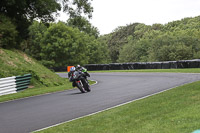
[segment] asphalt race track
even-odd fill
[[[79,90],[75,89],[56,93],[39,96],[13,101],[2,103],[0,103],[0,133],[24,133],[33,131],[73,119],[79,117],[93,113],[102,110],[127,102],[169,89],[178,86],[195,81],[200,80],[200,74],[194,74],[172,73],[92,73],[90,79],[97,80],[98,82],[97,84],[92,86],[92,91],[88,93],[81,94]],[[60,76],[65,77],[68,75],[66,74],[59,74]]]

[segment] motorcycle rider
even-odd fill
[[[73,72],[77,70],[76,69],[75,67],[71,67],[70,70],[69,74],[68,72],[68,77],[70,82],[73,82],[72,84],[73,88],[74,87],[76,86],[75,81],[73,81],[73,77],[72,76]]]
[[[87,81],[87,76],[90,77],[90,74],[88,73],[86,68],[82,67],[79,65],[76,66],[76,71],[80,71],[84,73],[84,77],[86,78]]]
[[[70,82],[73,82],[72,85],[74,88],[76,85],[75,81],[73,81],[73,77],[72,76],[73,72],[77,71],[80,72],[84,73],[84,77],[88,83],[87,76],[90,77],[90,74],[88,73],[86,68],[82,67],[79,65],[77,65],[75,69],[75,67],[71,67],[70,70],[69,74],[68,72],[68,77]]]

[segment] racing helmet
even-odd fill
[[[78,69],[82,67],[79,65],[77,65],[76,68],[78,68]]]
[[[70,70],[72,72],[73,72],[77,69],[75,67],[71,67]]]

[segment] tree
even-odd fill
[[[76,16],[78,17],[68,19],[67,24],[68,25],[73,27],[77,27],[79,30],[84,32],[90,35],[91,37],[92,35],[95,36],[97,38],[99,36],[99,32],[97,28],[93,26],[92,25],[86,18],[81,16]]]
[[[91,18],[92,17],[93,7],[91,6],[91,2],[89,2],[93,0],[63,0],[62,2],[63,4],[63,8],[64,12],[68,12],[68,13],[71,19],[72,18],[76,18],[78,16],[82,16],[82,13],[86,14],[89,17],[87,18]]]
[[[200,58],[200,41],[199,39],[200,33],[199,29],[200,25],[199,20],[200,22],[200,16],[192,18],[185,18],[181,20],[175,21],[169,23],[164,25],[160,24],[154,24],[151,26],[136,23],[136,24],[118,27],[113,33],[111,33],[109,38],[106,42],[108,46],[110,55],[112,62],[127,62],[150,61],[158,61],[181,60],[197,58]]]
[[[118,62],[144,62],[148,60],[148,54],[149,44],[148,39],[134,40],[133,41],[133,37],[129,36],[129,40],[127,44],[123,46],[123,47],[120,51],[120,53],[119,57]]]
[[[43,64],[49,67],[55,66],[53,67],[81,64],[87,64],[88,60],[87,53],[88,53],[87,44],[85,41],[84,37],[84,33],[82,33],[77,29],[73,29],[72,27],[66,26],[64,23],[60,22],[56,24],[53,24],[48,28],[44,34],[43,40],[42,43],[42,51],[41,56]]]
[[[160,34],[153,37],[154,38],[148,41],[149,42],[151,46],[149,50],[149,60],[152,61],[164,61],[181,60],[192,59],[194,56],[196,52],[198,54],[200,41],[199,42],[198,36],[200,32],[195,30],[178,30],[180,31],[164,32],[160,32]]]
[[[8,17],[16,24],[17,30],[19,33],[19,37],[20,35],[21,39],[27,39],[28,35],[28,28],[33,20],[35,19],[39,19],[43,21],[52,21],[53,19],[53,15],[52,13],[56,12],[56,11],[61,9],[60,4],[55,0],[14,0],[1,0],[0,3],[0,12]],[[19,39],[18,41],[20,41]]]
[[[110,54],[111,60],[113,63],[117,62],[117,61],[119,57],[119,52],[126,43],[127,45],[128,40],[127,42],[127,37],[131,35],[134,37],[135,37],[135,27],[140,23],[133,23],[135,24],[131,24],[123,27],[119,27],[114,31],[116,32],[111,33],[110,39],[108,41],[108,47],[110,51]]]
[[[15,40],[16,42],[16,38],[18,34],[18,32],[16,30],[16,26],[12,23],[10,19],[4,15],[0,14],[0,47],[5,48],[10,48],[15,47],[16,43]]]
[[[63,66],[68,65],[84,64],[91,63],[91,64],[98,63],[104,63],[109,59],[108,54],[108,48],[106,44],[104,43],[100,43],[99,39],[96,39],[95,37],[85,33],[81,31],[77,28],[75,28],[68,26],[63,22],[56,23],[52,23],[49,27],[46,27],[43,23],[35,21],[34,21],[32,25],[29,27],[29,38],[22,46],[25,52],[40,61],[45,65],[49,67]]]
[[[88,34],[86,39],[88,40],[86,40],[89,52],[88,51],[87,55],[89,58],[89,62],[87,63],[92,64],[100,64],[109,63],[110,61],[109,53],[108,52],[108,48],[107,44],[102,41],[103,38],[99,38],[97,39],[93,36],[88,36]]]
[[[27,39],[28,37],[28,28],[31,24],[33,20],[38,19],[44,22],[49,22],[54,21],[54,18],[53,13],[57,13],[57,11],[61,10],[61,5],[58,0],[1,0],[0,3],[0,13],[1,13],[10,18],[12,22],[16,25],[16,28],[19,33],[19,36],[18,43],[22,41],[22,39]],[[68,13],[69,13],[70,17],[71,17],[79,15],[83,15],[81,13],[87,14],[90,18],[93,10],[93,8],[92,8],[89,0],[79,0],[81,1],[75,0],[62,0],[62,3],[64,7],[64,11]]]
[[[102,53],[103,54],[99,54],[99,56],[102,56],[100,58],[102,59],[101,62],[98,63],[104,64],[112,62],[111,61],[110,53],[109,48],[107,43],[110,38],[110,34],[106,34],[108,35],[104,35],[97,38],[99,39],[97,39],[99,43],[99,48]]]
[[[167,45],[162,46],[158,52],[159,52],[158,57],[157,56],[158,61],[169,61],[182,60],[186,60],[191,59],[193,55],[192,52],[192,48],[190,47],[185,46],[183,43],[180,43],[175,45],[171,45],[167,46]]]
[[[21,45],[21,49],[33,57],[38,60],[41,60],[41,56],[40,55],[42,47],[42,40],[47,29],[47,28],[41,21],[40,23],[36,21],[34,21],[31,26],[30,25],[28,29],[29,31],[29,38],[22,43]]]
[[[142,38],[145,33],[149,31],[150,31],[151,26],[148,26],[144,24],[138,24],[135,28],[135,32],[134,32],[136,40],[137,39]]]

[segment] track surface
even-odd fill
[[[108,108],[130,101],[149,95],[174,87],[179,86],[183,84],[188,83],[195,81],[200,80],[200,75],[198,74],[159,73],[92,73],[90,79],[98,80],[98,84],[92,86],[92,91],[89,93],[81,94],[78,89],[70,90],[62,92],[40,96],[33,97],[14,101],[4,103],[0,103],[0,133],[24,133],[33,131],[53,125],[62,122],[86,115]],[[66,77],[67,74],[58,74],[62,77]]]

